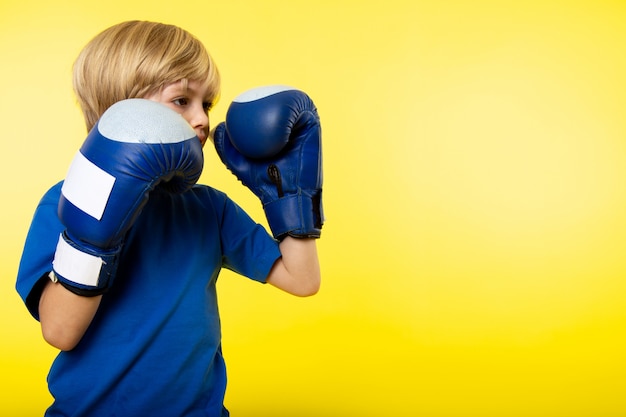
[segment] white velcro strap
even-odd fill
[[[69,171],[62,187],[62,192],[66,199],[70,201],[73,205],[92,217],[98,220],[102,218],[105,208],[115,182],[115,177],[106,172],[94,164],[82,155],[79,150],[76,154],[70,166]]]
[[[103,261],[100,257],[94,256],[83,252],[71,246],[61,235],[58,242],[54,259],[53,264],[54,271],[59,275],[70,281],[80,284],[97,287]]]

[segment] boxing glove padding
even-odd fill
[[[239,96],[230,106],[224,123],[219,124],[214,131],[214,143],[218,154],[226,166],[249,188],[261,199],[270,228],[275,238],[280,240],[288,235],[300,238],[320,238],[324,218],[322,206],[322,181],[321,126],[316,107],[307,94],[294,88],[282,86],[268,86],[251,90]]]
[[[184,192],[195,184],[200,176],[203,166],[203,156],[200,142],[191,126],[176,112],[160,103],[142,99],[130,99],[117,102],[105,112],[89,134],[73,160],[63,185],[58,207],[58,216],[66,228],[59,238],[53,266],[55,277],[67,287],[82,295],[96,295],[106,290],[112,283],[124,236],[148,200],[149,194],[157,186],[171,192]]]

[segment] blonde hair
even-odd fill
[[[201,42],[188,32],[176,26],[153,22],[141,21],[128,21],[113,26],[96,35],[83,49],[73,65],[73,87],[85,119],[88,131],[92,128],[105,110],[118,101],[130,98],[141,98],[158,91],[166,85],[175,82],[182,81],[184,87],[189,80],[205,82],[211,94],[210,100],[213,104],[219,98],[220,82],[219,73],[212,59]]]

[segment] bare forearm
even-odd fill
[[[316,294],[319,290],[321,279],[320,269],[316,244],[316,239],[299,239],[290,237],[286,237],[280,244],[280,250],[283,257],[277,261],[268,278],[269,283],[289,293],[299,296],[308,296]]]
[[[71,350],[78,344],[93,319],[101,300],[101,296],[85,297],[77,295],[65,289],[61,284],[50,281],[46,285],[40,298],[39,309],[40,321],[44,339],[53,346],[61,350]]]

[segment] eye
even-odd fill
[[[213,108],[214,104],[213,102],[203,102],[203,108],[206,113],[207,113]]]
[[[172,101],[175,105],[180,106],[185,106],[189,104],[189,100],[185,97],[181,97],[173,100]]]

